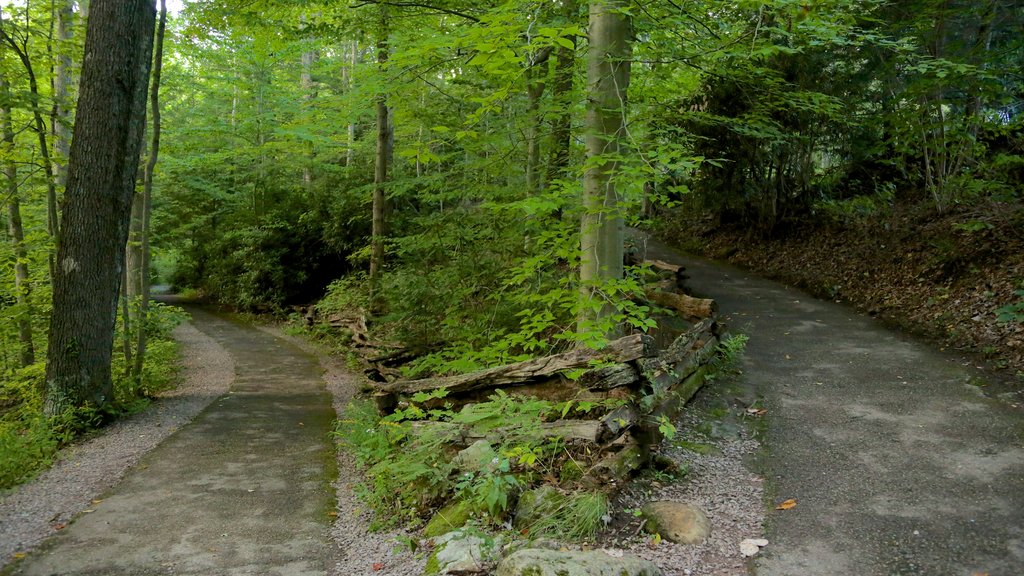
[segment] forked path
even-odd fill
[[[1024,574],[1024,415],[1004,404],[981,396],[976,385],[979,374],[932,348],[899,335],[844,306],[826,302],[728,266],[682,257],[654,240],[646,242],[647,256],[686,265],[695,291],[716,298],[730,327],[751,336],[743,362],[745,384],[765,400],[768,411],[765,466],[769,492],[779,501],[796,498],[796,507],[768,514],[768,544],[756,562],[758,576],[857,576],[892,575],[1019,576]]]
[[[256,329],[230,321],[197,308],[190,308],[195,326],[218,341],[236,360],[236,376],[230,392],[213,403],[196,418],[148,454],[90,513],[84,514],[13,571],[25,575],[144,575],[167,574],[307,576],[329,572],[329,513],[334,510],[335,496],[330,482],[335,476],[335,454],[328,435],[334,415],[329,394],[325,392],[318,361],[288,343]]]

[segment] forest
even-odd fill
[[[644,296],[648,274],[630,230],[646,230],[717,258],[753,250],[745,264],[770,269],[781,252],[791,268],[774,272],[826,297],[856,300],[857,281],[821,279],[826,270],[803,260],[809,252],[835,262],[898,232],[906,243],[927,233],[922,270],[887,264],[901,280],[928,287],[920,301],[950,305],[963,277],[976,297],[969,316],[990,339],[959,341],[1021,375],[1024,346],[1024,183],[1024,11],[1014,0],[744,0],[729,2],[510,0],[506,2],[254,0],[184,1],[157,18],[147,118],[120,275],[92,293],[115,304],[107,336],[109,395],[62,398],[51,370],[67,352],[52,346],[62,275],[58,255],[77,221],[68,176],[89,10],[87,0],[7,1],[0,12],[0,151],[6,224],[0,255],[0,487],[16,486],[47,464],[59,447],[112,418],[142,409],[150,396],[173,384],[177,352],[169,331],[184,318],[178,309],[148,302],[151,286],[161,285],[241,311],[287,317],[312,335],[336,342],[363,339],[411,352],[400,377],[453,376],[584,348],[600,348],[624,334],[657,329],[662,315]],[[937,316],[911,328],[947,339],[961,322]],[[779,245],[795,235],[820,241],[823,232],[855,243]],[[874,273],[877,260],[858,262]],[[872,257],[890,256],[884,245]]]

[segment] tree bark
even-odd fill
[[[68,165],[68,182],[62,209],[66,232],[58,243],[57,268],[53,288],[53,310],[50,323],[45,408],[47,415],[59,415],[71,408],[87,405],[102,406],[112,401],[111,360],[118,295],[122,278],[131,204],[145,124],[146,91],[151,63],[156,10],[150,0],[93,0],[87,32],[79,101]]]
[[[56,4],[56,33],[57,45],[53,76],[53,104],[51,118],[54,153],[54,169],[57,187],[66,186],[66,167],[70,146],[71,135],[70,102],[70,88],[72,84],[72,62],[68,45],[73,37],[74,13],[72,0],[58,0]]]
[[[345,89],[350,92],[353,90],[355,69],[358,63],[358,57],[359,53],[357,41],[353,41],[351,45],[351,50],[349,66],[347,70],[345,81]],[[345,165],[348,167],[352,166],[354,161],[354,153],[356,130],[356,126],[354,122],[349,122],[347,128],[347,145]]]
[[[555,48],[555,62],[552,91],[552,97],[555,113],[551,132],[552,140],[547,178],[547,182],[567,178],[571,147],[572,95],[576,49],[560,45]],[[576,18],[577,8],[576,0],[566,0],[563,4],[563,9],[569,23],[573,23]]]
[[[625,137],[626,96],[630,75],[630,21],[626,13],[629,4],[623,0],[597,0],[590,4],[587,86],[586,143],[587,160],[583,183],[583,201],[584,211],[581,224],[581,296],[584,301],[580,319],[582,324],[611,314],[613,307],[608,303],[586,303],[595,299],[603,281],[622,278],[623,272],[624,224],[619,197],[614,179],[619,166],[619,156],[623,148],[620,143]]]
[[[167,15],[166,0],[160,0],[160,10],[155,42],[152,79],[150,90],[152,133],[149,157],[145,168],[142,198],[141,255],[139,276],[140,296],[138,312],[139,322],[137,329],[133,374],[136,378],[141,380],[147,349],[147,329],[151,283],[150,274],[151,251],[150,244],[150,224],[152,209],[153,181],[160,148],[161,126],[161,115],[159,97],[161,79],[164,41]]]
[[[386,203],[385,186],[388,176],[388,167],[390,135],[389,113],[386,94],[382,92],[376,98],[376,119],[377,131],[374,185],[372,199],[371,255],[370,259],[369,280],[371,288],[371,301],[376,305],[379,277],[384,257],[385,203]],[[381,14],[379,36],[377,43],[377,59],[379,71],[383,74],[388,58],[388,24],[386,8],[381,6]]]
[[[3,169],[6,185],[8,231],[15,260],[14,274],[16,302],[21,309],[16,319],[19,344],[19,362],[22,367],[35,363],[35,355],[33,338],[28,259],[20,208],[17,164],[12,159],[14,144],[14,134],[11,117],[10,96],[6,79],[0,75],[0,102],[4,103],[0,111],[0,131],[2,135],[5,158]]]

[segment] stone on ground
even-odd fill
[[[657,533],[663,538],[671,542],[685,544],[696,544],[702,542],[710,535],[711,525],[705,513],[697,507],[683,503],[668,501],[657,501],[646,504],[642,509],[642,515],[646,521],[645,530],[650,533]]]
[[[499,557],[503,544],[501,537],[492,538],[477,532],[472,532],[463,529],[447,533],[435,540],[435,549],[428,559],[423,573],[428,576],[441,575],[451,575],[486,574]]]

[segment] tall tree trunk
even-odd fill
[[[122,278],[131,204],[145,124],[146,91],[152,56],[156,9],[149,0],[93,0],[86,38],[79,98],[68,167],[68,183],[62,208],[66,232],[58,243],[58,265],[53,287],[53,309],[50,322],[45,409],[47,415],[59,415],[68,409],[88,404],[101,407],[112,400],[111,363],[118,295]]]
[[[537,194],[540,190],[540,138],[542,118],[540,111],[540,103],[545,87],[542,66],[547,60],[546,54],[541,62],[531,63],[525,73],[527,84],[527,134],[526,141],[527,147],[526,170],[527,191],[530,196]]]
[[[51,116],[51,127],[53,136],[54,158],[54,169],[57,187],[66,186],[66,166],[70,145],[70,87],[72,83],[72,61],[68,45],[73,37],[73,25],[74,13],[72,0],[56,0],[56,38],[57,42],[53,76],[53,104]]]
[[[133,375],[141,381],[147,349],[147,331],[150,294],[151,290],[150,269],[151,254],[150,239],[150,224],[152,209],[152,197],[154,174],[159,155],[161,130],[161,115],[159,98],[162,70],[163,51],[167,14],[166,0],[160,0],[160,10],[155,42],[155,52],[150,94],[152,132],[149,157],[145,168],[142,201],[141,267],[140,274],[139,325],[137,329]]]
[[[589,41],[587,83],[586,146],[587,160],[583,183],[583,201],[584,211],[581,224],[581,295],[584,300],[581,315],[581,324],[611,314],[611,305],[592,302],[604,280],[622,278],[623,272],[624,222],[614,177],[618,169],[622,142],[625,138],[625,119],[627,108],[627,90],[630,77],[630,20],[626,13],[629,4],[624,0],[595,0],[589,7]]]
[[[376,113],[377,135],[374,183],[372,202],[371,252],[369,278],[373,299],[377,297],[377,286],[384,257],[384,239],[386,199],[385,186],[388,176],[390,137],[389,113],[386,94],[382,92],[376,98]],[[386,8],[381,5],[380,35],[377,42],[377,59],[379,71],[383,74],[388,60],[388,25]]]
[[[347,76],[345,84],[345,89],[351,93],[354,86],[354,77],[355,69],[358,64],[358,57],[359,53],[358,46],[358,41],[353,41],[351,47],[350,62],[347,71]],[[347,131],[347,145],[345,165],[348,167],[353,165],[354,159],[354,151],[356,135],[356,126],[354,122],[348,122]]]
[[[319,52],[315,50],[309,50],[302,53],[300,59],[301,66],[300,79],[300,87],[306,107],[306,111],[309,111],[311,103],[316,97],[317,93],[312,74],[312,69],[319,56]],[[308,192],[312,184],[312,163],[315,155],[311,144],[310,146],[307,162],[303,167],[302,180],[303,186]],[[304,17],[300,25],[304,27],[306,23]]]
[[[571,144],[572,98],[575,58],[576,54],[575,47],[571,48],[560,45],[555,48],[555,64],[552,91],[552,101],[555,112],[551,130],[552,138],[547,177],[547,182],[568,177],[567,170],[569,165]],[[566,0],[562,6],[569,23],[574,23],[576,17],[577,5],[575,0]]]
[[[3,169],[6,185],[8,231],[15,259],[14,274],[16,300],[20,309],[16,321],[20,349],[19,354],[20,365],[24,367],[34,363],[35,359],[32,324],[32,312],[29,298],[30,294],[28,259],[20,208],[17,166],[12,157],[14,146],[14,134],[11,117],[10,96],[6,79],[0,75],[0,102],[4,103],[0,109],[0,132],[2,136],[5,159]]]

